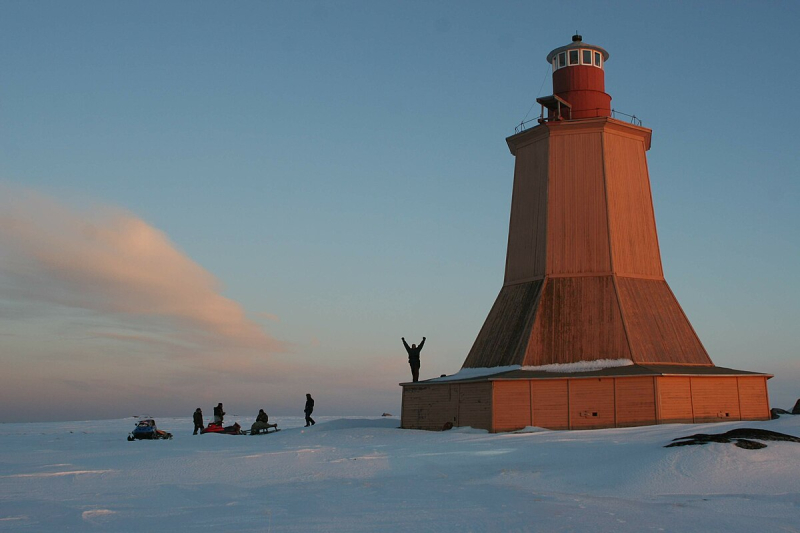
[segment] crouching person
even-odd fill
[[[271,428],[276,428],[278,424],[272,424],[268,423],[268,416],[263,409],[260,409],[255,422],[251,425],[251,434],[256,434],[262,432],[267,432]]]

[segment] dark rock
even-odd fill
[[[762,443],[751,440],[745,439],[734,439],[734,445],[740,448],[747,449],[761,449],[767,447],[767,445]]]
[[[798,399],[793,408],[791,412],[791,414],[796,415],[800,414],[800,399]]]
[[[770,411],[772,420],[780,418],[780,415],[785,414],[792,414],[787,411],[783,409],[777,408],[772,408]]]
[[[710,442],[721,443],[733,443],[740,448],[749,449],[760,449],[767,446],[761,443],[755,442],[749,439],[754,439],[764,441],[783,441],[800,443],[800,438],[777,432],[766,430],[751,428],[738,428],[721,434],[697,434],[685,437],[675,438],[671,444],[665,445],[665,447],[671,447],[691,445],[703,445]]]
[[[724,435],[730,438],[747,438],[768,441],[781,441],[796,442],[800,443],[800,438],[793,436],[777,432],[766,430],[750,428],[738,428],[725,433]]]

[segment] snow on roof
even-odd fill
[[[457,373],[450,375],[432,379],[426,381],[435,382],[440,382],[471,379],[517,370],[521,369],[521,365],[508,365],[510,366],[494,367],[470,368],[463,368]]]
[[[572,363],[543,365],[539,366],[529,366],[513,365],[498,367],[463,368],[458,372],[452,375],[432,379],[426,381],[433,382],[440,382],[472,379],[509,372],[517,370],[546,372],[563,373],[569,373],[588,372],[617,367],[629,366],[635,364],[630,359],[601,359],[590,361],[580,361]]]
[[[580,361],[572,363],[543,365],[537,366],[523,366],[519,367],[520,370],[531,371],[555,372],[562,373],[587,372],[601,370],[607,368],[613,368],[617,367],[630,366],[634,364],[632,360],[626,359],[601,359],[590,361]]]

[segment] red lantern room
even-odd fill
[[[553,95],[536,100],[549,109],[548,120],[565,120],[585,118],[606,117],[611,116],[611,96],[605,92],[604,79],[604,66],[609,57],[608,52],[601,47],[582,42],[582,36],[577,34],[572,37],[572,43],[552,50],[547,56],[547,60],[553,67]]]

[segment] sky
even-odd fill
[[[535,98],[553,92],[546,53],[569,42],[574,31],[610,52],[605,81],[614,109],[637,116],[654,133],[648,163],[665,277],[716,365],[775,374],[769,382],[771,405],[789,409],[800,394],[799,302],[800,152],[797,147],[800,106],[792,97],[800,82],[791,45],[800,11],[796,2],[546,2],[6,2],[0,3],[0,366],[1,421],[77,420],[143,414],[176,416],[223,402],[229,412],[302,413],[306,391],[314,395],[320,415],[399,413],[400,383],[410,378],[401,336],[412,342],[428,337],[422,355],[421,379],[458,372],[502,285],[514,163],[505,142],[518,123],[538,116]]]

